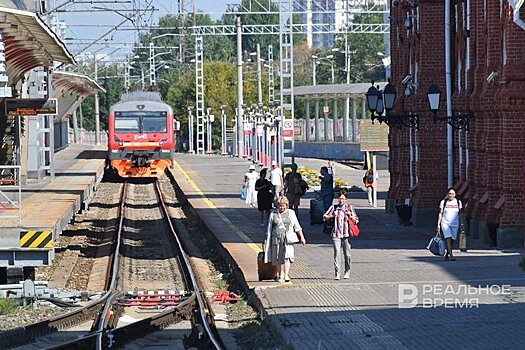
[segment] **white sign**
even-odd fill
[[[328,115],[330,112],[329,106],[323,106],[323,113],[326,115]]]
[[[283,128],[282,135],[285,137],[292,137],[293,135],[294,130],[293,129],[293,121],[291,120],[284,120],[283,123]]]

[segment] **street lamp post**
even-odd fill
[[[314,138],[317,143],[319,140],[319,100],[317,97],[315,100],[314,113],[314,117],[315,131]],[[318,57],[316,55],[312,55],[312,68],[313,86],[316,86],[316,61]]]
[[[221,155],[226,155],[227,153],[227,149],[226,130],[227,126],[226,121],[226,115],[225,111],[226,107],[225,105],[221,105],[220,107],[221,113]]]
[[[214,115],[211,114],[211,108],[207,108],[206,110],[207,114],[206,113],[207,131],[207,153],[210,154],[213,152],[212,143],[212,124],[214,121]]]

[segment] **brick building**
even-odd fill
[[[498,247],[523,247],[525,227],[525,205],[524,201],[525,169],[525,5],[519,0],[494,1],[478,0],[450,0],[450,56],[453,114],[469,114],[469,130],[452,129],[453,183],[461,200],[467,204],[468,228],[472,236],[484,239],[486,243],[497,243]],[[419,113],[419,130],[404,127],[400,130],[392,127],[389,138],[391,153],[390,165],[391,183],[389,194],[389,208],[409,197],[413,208],[414,225],[436,225],[438,203],[447,193],[447,124],[441,120],[434,124],[428,105],[426,91],[432,82],[442,90],[440,116],[444,116],[446,111],[445,66],[445,0],[401,0],[398,6],[391,7],[391,34],[392,82],[398,92],[393,114]]]

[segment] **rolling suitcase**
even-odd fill
[[[277,266],[275,266],[270,263],[264,263],[264,244],[263,247],[263,251],[258,253],[257,257],[258,277],[259,281],[268,280],[273,280],[278,273],[277,268]]]
[[[318,224],[323,224],[323,203],[321,200],[311,199],[310,202],[310,223],[311,225]]]

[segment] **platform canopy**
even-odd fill
[[[107,91],[94,80],[85,75],[70,72],[54,71],[51,77],[52,90],[50,98],[56,98],[58,102],[58,115],[56,116],[57,120],[61,120],[70,116],[73,112],[87,96],[93,95]]]
[[[364,98],[368,89],[372,86],[370,82],[368,83],[338,84],[326,84],[307,86],[300,86],[294,87],[294,97],[298,98],[307,99],[339,98],[347,98],[345,97],[355,98],[359,97]],[[379,86],[381,90],[386,86],[387,82],[374,83],[374,86]]]
[[[36,67],[51,67],[54,61],[74,64],[75,60],[64,44],[50,28],[33,12],[24,11],[1,6],[2,2],[0,0],[0,31],[3,41],[5,50],[6,70],[8,78],[8,85],[13,85],[17,83],[26,72]]]

